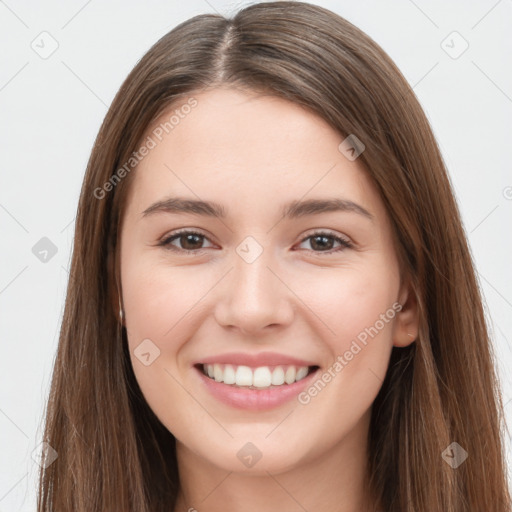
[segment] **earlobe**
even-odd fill
[[[417,297],[412,285],[409,283],[404,283],[399,302],[402,306],[401,310],[397,313],[393,333],[393,346],[400,347],[405,347],[416,341],[419,330],[419,307]]]

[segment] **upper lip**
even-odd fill
[[[313,362],[304,360],[282,354],[271,352],[262,352],[257,354],[239,353],[229,353],[221,354],[205,358],[195,362],[194,365],[201,364],[231,364],[237,366],[242,365],[252,367],[288,365],[293,365],[299,367],[303,367],[318,366]]]

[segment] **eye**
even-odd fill
[[[207,237],[201,233],[188,230],[182,230],[170,235],[159,242],[158,245],[177,252],[188,253],[199,252],[202,247],[203,240],[207,240]],[[172,244],[177,240],[181,247]]]
[[[311,240],[310,243],[313,252],[331,254],[341,251],[348,248],[352,248],[353,244],[349,240],[326,231],[318,231],[309,235],[302,240],[301,244],[307,241]],[[335,242],[340,244],[338,248],[333,249],[332,247]]]
[[[199,232],[187,230],[181,230],[166,237],[157,244],[173,251],[184,253],[190,255],[201,252],[203,241],[208,239],[205,235]],[[345,249],[353,247],[353,245],[349,240],[326,231],[318,231],[309,235],[302,240],[301,244],[307,241],[311,240],[310,244],[313,249],[308,249],[313,252],[330,254],[338,252]],[[333,249],[333,243],[338,243],[339,247]],[[178,241],[181,247],[178,247],[172,243]]]

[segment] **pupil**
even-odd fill
[[[187,235],[184,235],[185,241],[186,239],[185,248],[190,248],[186,246],[189,245],[190,240],[192,243],[191,242],[192,247],[191,248],[195,248],[194,245],[194,241],[197,243],[200,237],[198,235],[191,234]]]
[[[317,245],[317,240],[322,240],[319,245],[320,248],[326,248],[326,244],[328,246],[332,244],[329,244],[330,237],[321,236],[315,236],[317,237],[313,237],[314,242],[312,246]]]

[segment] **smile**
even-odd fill
[[[234,408],[258,412],[276,408],[295,399],[312,382],[321,368],[315,365],[306,365],[306,361],[293,360],[294,358],[284,358],[278,355],[274,356],[249,357],[244,355],[226,357],[218,356],[203,362],[197,362],[193,367],[203,387],[207,394],[223,404]],[[231,361],[223,364],[222,359]]]
[[[290,385],[305,378],[318,367],[314,366],[308,367],[307,366],[281,365],[273,367],[269,366],[262,366],[253,368],[243,365],[221,364],[202,364],[200,367],[205,375],[218,382],[233,386],[251,389],[266,389],[282,386]]]

